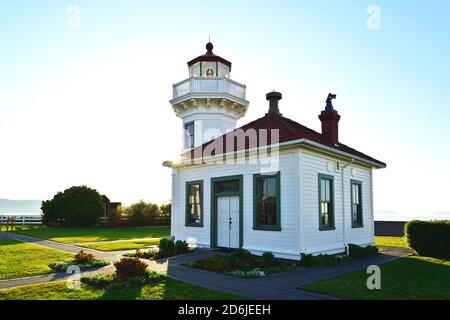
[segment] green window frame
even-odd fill
[[[359,228],[363,227],[363,210],[362,185],[362,181],[355,180],[351,180],[351,187],[350,191],[351,195],[351,214],[352,228]]]
[[[204,216],[203,205],[203,180],[198,181],[194,181],[186,182],[185,213],[185,226],[190,227],[203,227],[203,220]]]
[[[273,174],[253,174],[253,208],[254,222],[253,229],[256,230],[277,231],[281,231],[281,217],[280,176],[280,172]],[[262,218],[268,219],[272,218],[265,212],[263,212],[263,205],[269,201],[267,198],[264,202],[263,198],[262,200],[264,189],[270,186],[264,186],[265,183],[269,183],[270,180],[273,186],[274,183],[275,190],[274,194],[275,194],[276,199],[271,201],[272,205],[275,204],[275,219],[274,223],[263,223]],[[271,180],[275,178],[275,181]]]
[[[335,229],[335,212],[334,189],[334,176],[322,174],[318,174],[318,195],[319,203],[318,201],[319,221],[319,230],[323,231]]]

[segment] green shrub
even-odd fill
[[[378,254],[379,250],[378,247],[370,245],[369,244],[366,248],[367,251],[369,255],[374,255]]]
[[[307,267],[311,267],[313,266],[313,262],[314,256],[311,254],[304,253],[300,253],[301,257],[300,264],[300,266]]]
[[[274,263],[274,256],[272,252],[264,252],[262,256],[262,261],[264,266],[269,267],[273,265]]]
[[[416,220],[406,223],[405,228],[405,232],[409,247],[416,251],[419,255],[446,259],[450,258],[450,220],[438,221],[420,221]]]
[[[94,255],[90,253],[87,253],[82,250],[76,254],[74,258],[75,263],[78,264],[83,264],[91,262],[95,259]]]
[[[345,262],[349,260],[350,259],[345,256],[336,255],[320,254],[315,256],[311,254],[301,253],[301,259],[299,264],[304,267],[322,267],[334,265],[339,264]]]
[[[250,252],[250,251],[243,249],[237,249],[228,257],[230,257],[230,261],[232,268],[237,270],[248,271],[252,269],[253,269],[255,262],[255,258]]]
[[[121,260],[114,263],[114,265],[116,268],[116,275],[119,279],[123,279],[133,277],[137,277],[145,275],[148,265],[144,262],[137,258],[122,258]]]
[[[124,256],[129,257],[133,257],[143,259],[153,260],[157,258],[158,254],[158,250],[151,249],[144,251],[146,250],[137,249],[135,253],[125,253]]]
[[[231,266],[229,257],[225,256],[218,255],[216,256],[208,257],[201,261],[203,270],[204,269],[210,271],[220,272],[227,271],[231,270]]]
[[[161,238],[159,245],[159,249],[158,258],[163,258],[173,256],[175,252],[175,245],[173,240],[165,238],[163,238],[162,240]]]
[[[366,258],[370,255],[374,255],[378,253],[378,248],[374,246],[368,245],[370,246],[362,247],[361,246],[354,244],[349,244],[348,246],[349,252],[349,256],[355,259],[362,259]]]
[[[189,251],[189,247],[186,241],[179,240],[175,242],[174,247],[174,251],[175,255],[186,253]]]
[[[43,213],[42,216],[42,223],[47,226],[76,227],[86,227],[94,225],[99,221],[97,220],[105,214],[105,209],[102,197],[96,190],[83,186],[75,186],[58,193],[51,200],[43,201],[41,209]]]

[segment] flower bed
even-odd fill
[[[82,270],[86,270],[104,267],[110,264],[108,261],[97,259],[93,255],[89,253],[85,253],[84,251],[80,251],[75,257],[74,259],[49,264],[49,267],[53,270],[57,272],[66,272],[68,267],[74,265],[78,266]]]
[[[239,249],[228,255],[217,255],[206,258],[202,260],[186,263],[185,266],[216,272],[227,274],[238,278],[247,279],[257,278],[266,276],[268,274],[292,270],[298,266],[298,262],[287,260],[275,259],[272,253],[268,252],[264,253],[263,256],[257,256],[253,255],[248,251],[243,249]]]

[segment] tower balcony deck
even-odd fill
[[[200,96],[204,95],[206,97],[220,95],[228,95],[239,99],[245,101],[246,95],[246,86],[225,77],[191,77],[181,82],[173,85],[173,100],[178,100],[184,96],[188,97],[189,95]]]

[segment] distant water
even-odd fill
[[[421,220],[425,221],[436,220],[450,220],[450,212],[445,212],[429,214],[404,214],[395,212],[385,211],[375,211],[374,217],[376,221],[402,221]]]
[[[41,216],[42,213],[35,213],[37,212],[31,213],[12,213],[0,212],[0,216]]]

